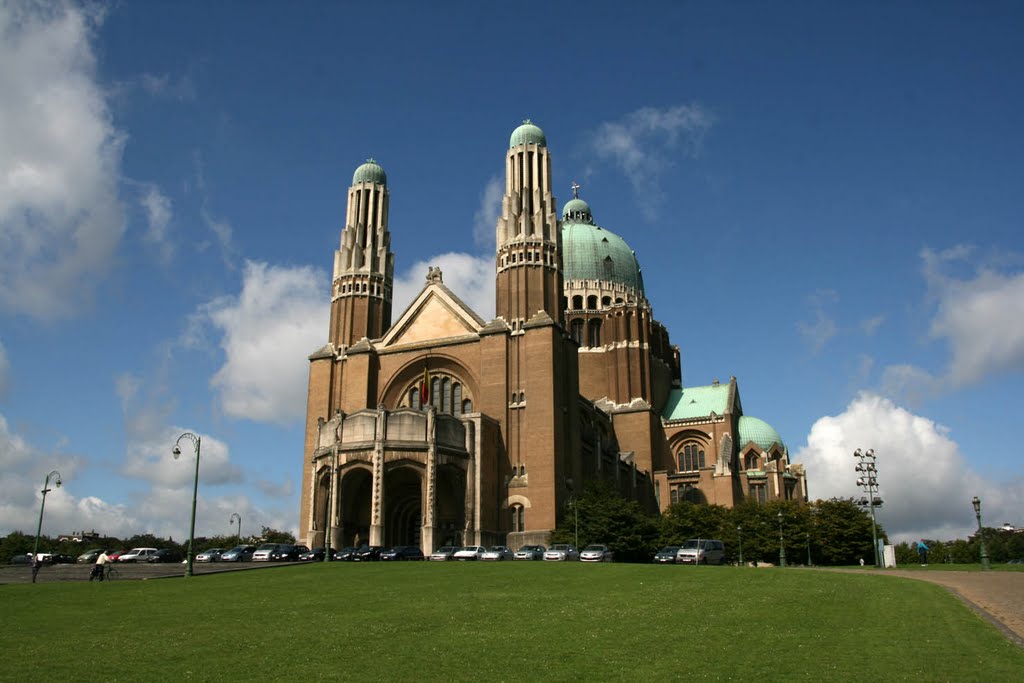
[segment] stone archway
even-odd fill
[[[462,546],[467,542],[464,537],[466,506],[466,471],[453,465],[444,465],[437,468],[436,481],[435,546],[440,547],[447,545]]]
[[[356,467],[343,471],[338,489],[339,493],[338,507],[340,515],[339,528],[332,538],[334,547],[357,546],[369,543],[370,535],[372,476],[370,471],[362,467]]]
[[[384,535],[383,542],[384,546],[407,545],[420,545],[423,520],[423,475],[417,468],[410,466],[399,466],[387,472],[384,478]]]

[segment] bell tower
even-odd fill
[[[544,311],[555,323],[562,324],[562,286],[561,239],[554,199],[551,193],[551,165],[544,132],[527,120],[512,133],[506,159],[506,185],[501,214],[496,225],[496,315],[504,318],[514,329],[518,329],[540,311]]]
[[[385,171],[372,158],[356,169],[349,191],[345,224],[341,234],[340,247],[335,253],[331,301],[329,340],[338,349],[351,346],[364,337],[374,339],[381,338],[391,324],[394,265],[394,255],[390,249],[390,234],[388,230],[389,197]]]

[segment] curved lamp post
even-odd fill
[[[233,513],[229,520],[229,525],[237,520],[238,528],[237,535],[238,539],[237,541],[238,545],[241,545],[241,516],[237,513]]]
[[[739,566],[744,566],[743,558],[742,543],[742,527],[737,524],[736,531],[737,529],[739,548]]]
[[[975,510],[979,533],[981,560],[982,567],[986,570],[990,569],[990,562],[984,538],[981,517],[981,500],[976,495],[972,500],[972,504]]]
[[[201,442],[201,438],[194,434],[187,432],[182,434],[178,437],[172,450],[172,454],[176,460],[181,456],[181,450],[179,446],[182,439],[187,439],[193,443],[195,455],[195,469],[194,484],[191,513],[190,529],[185,576],[189,577],[193,575],[193,550],[195,523],[196,506]]]
[[[786,567],[786,562],[783,529],[783,515],[781,511],[777,514],[780,532],[780,542],[779,563],[780,567]]]
[[[47,474],[44,482],[44,486],[41,492],[42,496],[39,518],[35,540],[33,558],[33,567],[38,569],[38,554],[39,540],[41,533],[41,528],[45,504],[46,495],[51,489],[49,488],[51,479],[55,479],[55,487],[59,488],[62,484],[61,477],[58,471],[54,470]],[[36,575],[35,569],[32,575],[32,582],[35,583]]]

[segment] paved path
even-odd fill
[[[928,581],[944,586],[982,616],[998,627],[1008,638],[1019,646],[1024,647],[1024,572],[984,571],[948,571],[932,570],[914,571],[887,569],[876,574]]]

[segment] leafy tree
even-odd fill
[[[578,522],[578,543],[581,548],[589,544],[602,543],[609,546],[617,561],[636,562],[649,561],[654,552],[658,534],[657,518],[647,515],[637,502],[624,499],[607,482],[593,481],[588,483],[581,495],[567,504],[562,520],[562,524],[552,532],[550,542],[576,544]]]
[[[295,536],[289,532],[281,531],[264,526],[262,528],[260,542],[265,543],[279,543],[294,544],[296,541]]]
[[[857,564],[862,557],[867,564],[874,564],[874,553],[872,547],[872,523],[869,513],[858,507],[852,498],[845,499],[834,498],[827,500],[818,500],[810,505],[813,509],[814,529],[812,536],[813,553],[822,565],[846,565]],[[878,528],[879,538],[884,538],[884,532]]]

